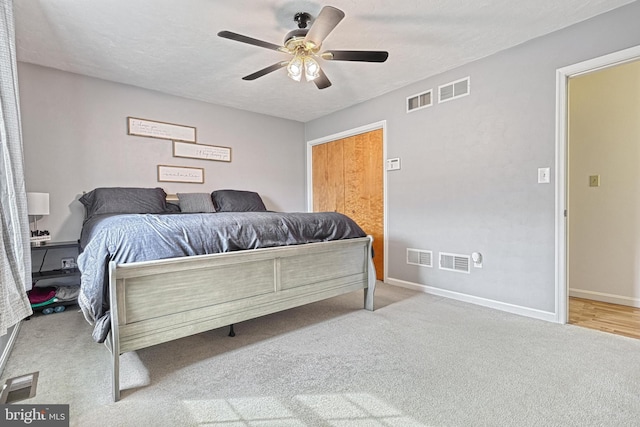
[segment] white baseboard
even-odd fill
[[[584,290],[580,289],[570,288],[569,291],[569,296],[574,297],[587,299],[604,302],[640,308],[640,298],[636,298],[617,295],[599,292]]]
[[[556,313],[520,306],[502,302],[470,295],[447,290],[392,278],[388,278],[385,282],[389,284],[419,291],[460,301],[474,304],[527,317],[558,323]]]
[[[1,375],[8,360],[9,356],[17,338],[22,321],[20,321],[10,329],[10,333],[0,338],[0,375]]]

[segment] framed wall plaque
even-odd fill
[[[158,177],[158,182],[169,182],[192,183],[196,183],[200,184],[204,183],[204,169],[195,167],[174,166],[166,165],[158,165],[157,169]]]
[[[131,135],[171,140],[184,141],[194,143],[196,142],[196,128],[194,127],[155,121],[131,117],[127,117],[127,134]]]
[[[216,161],[231,162],[231,148],[227,147],[210,145],[195,143],[188,143],[177,141],[173,141],[173,156],[178,157],[199,159]]]

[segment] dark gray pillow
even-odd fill
[[[168,212],[166,204],[166,192],[161,188],[134,188],[111,187],[107,188],[97,188],[83,195],[79,200],[85,206],[87,214],[87,218],[100,214],[132,214],[155,213],[163,213]]]
[[[212,199],[217,212],[239,212],[262,211],[266,211],[266,208],[261,198],[258,193],[249,191],[231,190],[217,190],[212,193]]]
[[[169,213],[180,213],[181,211],[179,204],[172,203],[170,202],[166,202],[166,208],[167,206],[166,212]]]
[[[210,193],[177,193],[179,201],[180,209],[182,212],[195,213],[213,213],[215,210]]]

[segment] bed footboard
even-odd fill
[[[364,308],[373,311],[376,276],[372,260],[371,237],[360,238],[309,244],[223,253],[117,265],[112,262],[109,266],[111,330],[106,343],[112,354],[113,382],[113,401],[119,400],[119,356],[124,353],[325,299],[360,289],[365,289]]]

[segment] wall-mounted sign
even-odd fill
[[[195,143],[186,143],[177,141],[173,141],[173,156],[178,157],[199,159],[228,162],[231,162],[231,148],[227,147],[210,145]]]
[[[128,117],[128,126],[127,133],[130,135],[140,136],[163,139],[183,141],[195,143],[196,141],[196,128],[194,127],[161,122],[142,119],[132,117]]]
[[[204,168],[189,167],[162,165],[158,165],[158,181],[163,182],[199,183],[200,184],[204,183]]]

